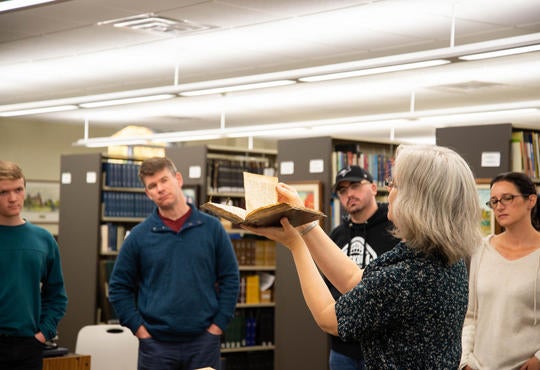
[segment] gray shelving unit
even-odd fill
[[[98,254],[100,215],[100,195],[101,163],[102,159],[100,154],[83,154],[79,155],[61,155],[60,217],[59,222],[59,246],[68,299],[67,313],[58,326],[59,336],[59,345],[67,347],[71,351],[75,350],[76,339],[79,329],[86,325],[94,324],[96,319]]]
[[[499,124],[497,125],[485,125],[461,127],[452,127],[438,128],[436,131],[436,141],[437,145],[449,147],[453,149],[462,156],[468,163],[476,178],[481,179],[486,178],[490,179],[499,173],[509,171],[511,160],[511,146],[512,124]],[[499,166],[487,166],[482,164],[482,157],[483,153],[500,153],[500,162]]]
[[[68,298],[68,303],[66,315],[59,324],[59,344],[74,351],[78,332],[84,325],[92,325],[103,321],[102,305],[99,301],[100,294],[104,294],[104,289],[100,290],[99,271],[100,261],[114,260],[116,252],[102,253],[101,248],[100,226],[107,222],[135,225],[143,219],[142,217],[105,217],[102,213],[102,196],[104,188],[103,179],[103,162],[110,158],[99,153],[92,154],[68,155],[61,156],[60,214],[58,240]],[[126,188],[125,192],[133,192],[142,193],[141,189]]]

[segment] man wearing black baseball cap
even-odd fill
[[[332,190],[339,199],[345,215],[342,223],[331,231],[330,237],[342,250],[352,260],[361,268],[365,268],[370,262],[381,254],[393,248],[399,240],[393,237],[390,232],[393,226],[387,217],[388,207],[386,203],[377,203],[376,199],[377,191],[377,186],[369,172],[358,166],[349,166],[342,169],[337,173]],[[331,336],[331,349],[329,361],[330,370],[356,370],[365,368],[361,346],[357,343],[345,342],[335,336]],[[335,300],[342,294],[327,281]]]
[[[373,177],[369,172],[358,166],[349,166],[342,169],[338,172],[336,176],[335,183],[332,188],[335,193],[340,183],[347,181],[348,182],[361,182],[365,180],[370,183],[373,183]]]

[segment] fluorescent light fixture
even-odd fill
[[[443,127],[448,125],[455,126],[458,122],[460,125],[474,123],[480,125],[494,123],[509,122],[513,118],[517,116],[522,117],[528,116],[533,117],[537,116],[540,112],[538,109],[531,108],[527,109],[512,109],[496,111],[477,112],[448,114],[437,116],[430,116],[428,115],[419,117],[413,121],[416,127],[430,127],[428,126]]]
[[[146,102],[162,100],[169,99],[176,96],[172,94],[160,94],[158,95],[142,96],[138,97],[119,99],[108,100],[83,103],[77,104],[83,108],[91,108],[108,106],[128,104]]]
[[[197,141],[214,140],[222,138],[223,136],[219,134],[211,134],[213,133],[205,134],[204,133],[198,134],[190,134],[188,130],[187,132],[183,132],[184,136],[183,134],[179,141],[179,137],[172,135],[168,137],[164,138],[161,137],[157,138],[152,138],[151,142],[160,143],[177,142],[181,141],[182,142]]]
[[[418,62],[401,64],[378,67],[362,69],[358,70],[311,76],[299,78],[298,80],[304,82],[313,82],[356,77],[399,71],[430,67],[442,65],[450,63],[450,60],[440,59],[432,60]]]
[[[540,33],[519,36],[477,43],[467,44],[449,48],[437,49],[341,63],[252,75],[221,79],[162,86],[144,89],[120,91],[110,93],[72,97],[60,99],[13,104],[0,106],[0,111],[5,116],[10,111],[20,111],[19,115],[41,113],[37,108],[51,107],[51,111],[62,110],[54,107],[65,105],[77,105],[85,108],[132,103],[170,98],[172,94],[183,96],[195,96],[207,94],[215,94],[276,86],[281,86],[293,84],[299,81],[322,81],[327,79],[353,77],[362,76],[377,73],[383,73],[429,67],[446,64],[456,60],[461,55],[469,55],[511,48],[519,49],[523,52],[536,50],[527,46],[540,45]],[[107,21],[102,24],[113,22]]]
[[[185,91],[178,94],[181,96],[196,96],[212,94],[218,94],[222,93],[240,91],[272,87],[289,85],[297,83],[293,80],[275,80],[277,81],[272,81],[256,83],[238,85],[221,87],[189,91]]]
[[[93,148],[102,147],[114,146],[133,145],[150,145],[150,139],[141,137],[100,137],[102,138],[85,139],[81,139],[77,141],[76,145],[80,145]]]
[[[145,140],[129,140],[125,139],[121,141],[116,141],[108,143],[106,142],[102,143],[96,142],[91,142],[84,144],[86,147],[93,148],[103,147],[114,146],[125,146],[146,145],[149,143]]]
[[[498,50],[489,52],[473,54],[466,55],[458,57],[458,59],[468,61],[485,59],[520,54],[531,52],[540,51],[540,44],[532,45],[526,46],[507,49]]]
[[[8,1],[1,1],[0,4],[0,12],[16,9],[27,7],[44,3],[55,1],[56,0],[10,0]]]
[[[423,145],[435,145],[436,143],[436,138],[435,136],[431,136],[429,137],[407,137],[401,138],[398,140],[402,143],[406,144]]]
[[[335,134],[345,129],[357,129],[361,132],[392,128],[396,129],[409,127],[413,122],[415,126],[428,126],[441,127],[447,124],[460,123],[458,118],[469,119],[487,119],[491,117],[501,118],[506,114],[539,114],[540,101],[526,101],[508,104],[475,106],[449,109],[431,110],[412,112],[401,112],[366,116],[348,117],[310,121],[302,121],[250,126],[169,132],[129,138],[104,137],[79,139],[74,145],[92,147],[104,147],[116,145],[150,145],[150,143],[201,141],[225,138],[254,137],[265,137],[285,135],[304,136],[320,135],[324,133]]]
[[[346,132],[352,129],[357,129],[363,132],[392,128],[409,128],[413,123],[415,127],[427,126],[440,127],[446,124],[462,124],[466,121],[476,120],[477,121],[486,120],[492,118],[506,120],[505,115],[510,114],[513,116],[519,115],[538,114],[540,110],[535,107],[540,107],[540,101],[536,100],[507,104],[486,105],[445,109],[429,110],[413,112],[401,112],[371,115],[343,118],[335,121],[329,120],[314,122],[312,129],[319,135],[330,133]]]
[[[230,138],[253,137],[263,136],[266,137],[281,136],[285,133],[292,136],[308,136],[312,133],[311,131],[311,127],[292,127],[290,128],[266,129],[261,129],[245,131],[240,131],[236,133],[225,134],[226,137]],[[270,124],[265,127],[271,126]]]
[[[62,105],[58,106],[54,106],[37,108],[30,109],[16,110],[0,112],[0,117],[9,117],[25,115],[29,115],[42,113],[46,113],[62,111],[74,110],[79,108],[75,105]]]

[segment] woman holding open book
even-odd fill
[[[296,266],[305,300],[316,322],[327,333],[340,336],[343,340],[360,342],[368,369],[394,368],[421,369],[455,369],[459,366],[461,351],[461,330],[467,307],[467,274],[464,259],[480,241],[480,207],[473,175],[464,159],[450,149],[436,146],[399,146],[392,178],[387,183],[390,192],[388,217],[395,225],[394,233],[401,241],[392,250],[381,255],[363,270],[342,253],[316,222],[293,228],[285,217],[280,228],[245,228],[277,241],[290,249]],[[294,189],[286,184],[278,184],[277,189],[281,201],[298,205],[301,201]],[[316,266],[344,294],[336,301],[332,296]]]

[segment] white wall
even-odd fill
[[[83,125],[58,124],[34,120],[25,120],[6,118],[0,118],[0,159],[12,161],[20,164],[27,180],[43,180],[60,181],[60,163],[61,155],[68,154],[106,152],[106,148],[92,148],[78,147],[71,145],[85,135]],[[185,144],[190,145],[210,144],[224,146],[238,146],[247,148],[247,139],[232,139],[193,143]],[[109,136],[119,130],[118,128],[110,128],[90,127],[89,137]],[[278,144],[270,141],[255,141],[256,149],[275,149]],[[54,234],[58,234],[58,226],[54,224],[41,224]]]
[[[27,179],[42,180],[60,180],[60,155],[65,154],[100,152],[106,152],[106,148],[94,148],[76,147],[72,144],[83,137],[84,133],[83,125],[75,125],[46,123],[42,121],[28,121],[10,120],[10,118],[0,118],[0,159],[13,161],[21,165]],[[237,146],[247,148],[247,138],[227,139],[208,142],[196,142],[185,144],[190,145],[210,144],[224,146]],[[109,136],[115,133],[118,129],[91,127],[89,137]],[[254,144],[256,149],[276,149],[277,143],[270,141],[255,140]]]
[[[28,180],[45,180],[60,181],[60,158],[62,154],[101,152],[103,148],[92,149],[72,146],[72,144],[83,136],[83,126],[52,124],[35,121],[27,121],[11,120],[7,118],[0,118],[0,159],[12,161],[19,164]],[[100,129],[92,132],[92,136],[107,136],[112,134],[115,130],[107,129]],[[58,224],[38,224],[54,234],[58,235]]]
[[[60,155],[67,154],[97,152],[103,151],[103,148],[92,148],[75,147],[71,144],[84,136],[83,126],[45,123],[40,121],[12,121],[8,118],[0,118],[0,159],[13,161],[19,164],[23,170],[27,179],[42,180],[60,180]],[[96,128],[91,131],[91,136],[109,136],[117,130]]]

